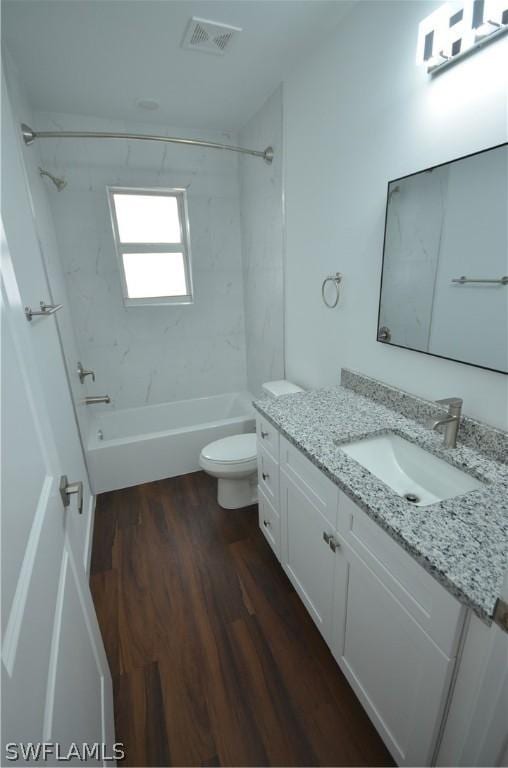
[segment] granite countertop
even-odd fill
[[[449,591],[485,621],[490,622],[507,567],[508,519],[508,466],[460,443],[455,449],[444,449],[442,435],[371,399],[340,386],[255,401],[254,407],[299,449]],[[464,495],[423,507],[414,506],[393,492],[390,488],[342,451],[336,441],[345,442],[393,431],[482,481],[485,485]]]

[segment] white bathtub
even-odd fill
[[[87,455],[91,481],[95,494],[196,471],[200,469],[198,461],[201,449],[209,442],[234,434],[253,432],[255,428],[254,410],[250,393],[231,393],[221,395],[116,411],[104,411],[93,418],[87,448]]]

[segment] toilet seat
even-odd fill
[[[234,435],[214,441],[203,448],[199,457],[199,465],[207,473],[213,477],[217,478],[217,501],[221,508],[235,510],[250,506],[258,502],[257,483],[258,462],[257,457],[257,440],[256,433]],[[300,388],[287,380],[268,382],[263,385],[263,392],[270,397],[275,397],[286,394],[301,392]]]
[[[213,442],[204,447],[201,453],[201,458],[210,463],[231,466],[245,467],[243,466],[249,464],[255,467],[257,460],[256,433],[249,433],[226,437]]]

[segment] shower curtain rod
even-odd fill
[[[21,127],[22,136],[26,145],[31,145],[37,138],[78,138],[121,139],[165,142],[216,149],[227,150],[263,158],[267,164],[271,164],[274,156],[273,148],[269,146],[263,151],[256,150],[197,139],[184,138],[132,133],[100,132],[66,131],[35,131],[22,122]]]

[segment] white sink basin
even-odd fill
[[[337,446],[400,495],[416,506],[425,506],[469,492],[482,486],[481,482],[416,445],[395,434],[390,433]]]

